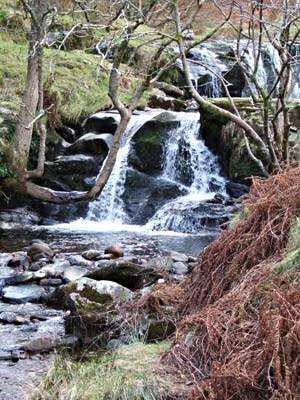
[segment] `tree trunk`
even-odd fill
[[[24,182],[26,179],[26,174],[34,123],[33,122],[35,118],[39,99],[39,65],[42,61],[43,49],[42,41],[44,36],[45,18],[47,14],[47,0],[34,0],[31,6],[27,5],[32,17],[31,24],[31,29],[29,41],[29,45],[27,71],[25,90],[23,96],[19,112],[17,117],[16,130],[14,138],[14,154],[13,167],[16,177],[19,182]]]

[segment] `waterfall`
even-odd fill
[[[115,221],[122,223],[129,222],[123,205],[122,197],[125,187],[126,173],[128,162],[128,156],[130,148],[130,141],[134,134],[148,121],[163,111],[153,110],[149,112],[136,115],[132,115],[124,136],[123,141],[117,155],[117,158],[111,175],[103,191],[98,199],[90,203],[87,218],[88,220],[97,221],[104,221],[108,222]]]
[[[237,42],[233,41],[218,40],[216,41],[209,41],[198,46],[188,52],[187,57],[191,78],[195,88],[202,95],[209,97],[222,97],[224,92],[218,76],[223,76],[229,83],[229,90],[233,91],[232,97],[249,97],[250,94],[249,89],[245,84],[242,72],[235,60],[234,54],[236,50]],[[277,51],[271,43],[263,43],[260,58],[257,67],[256,77],[258,84],[268,91],[272,88],[282,67],[282,62]],[[293,60],[291,64],[292,73],[290,98],[300,98],[300,43],[295,43],[291,49]],[[253,71],[255,64],[255,50],[252,44],[245,40],[239,41],[241,59],[244,65],[249,71]],[[251,82],[251,89],[257,94],[255,86]],[[274,96],[278,95],[275,90]],[[182,64],[178,63],[179,67]]]
[[[160,110],[154,110],[142,114],[133,116],[128,127],[121,147],[118,153],[116,163],[109,180],[99,198],[90,204],[87,219],[91,221],[115,223],[120,224],[131,224],[130,218],[126,213],[122,196],[125,190],[128,161],[132,138],[146,122],[163,113],[167,113],[176,123],[167,133],[164,141],[163,162],[162,170],[159,176],[153,177],[158,182],[170,182],[174,186],[181,187],[186,195],[170,201],[157,211],[146,226],[145,230],[170,230],[188,232],[198,232],[200,228],[207,227],[207,220],[215,205],[205,203],[206,200],[213,198],[216,192],[225,194],[225,181],[220,175],[217,159],[208,149],[199,135],[199,113],[173,112],[168,112]],[[219,216],[219,210],[214,210],[213,214]],[[177,212],[174,213],[174,206]]]
[[[209,150],[205,145],[203,140],[199,135],[199,114],[195,113],[191,113],[186,115],[181,120],[179,127],[170,131],[167,139],[165,150],[165,159],[162,177],[166,178],[179,184],[183,184],[187,190],[187,194],[172,201],[166,204],[160,209],[156,213],[146,225],[147,229],[164,231],[169,230],[183,232],[199,232],[201,229],[210,227],[208,220],[210,217],[216,221],[213,227],[217,227],[217,219],[224,214],[224,209],[207,205],[205,201],[213,198],[216,192],[221,193],[225,196],[225,180],[221,177],[217,159]]]

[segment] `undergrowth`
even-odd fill
[[[166,377],[160,369],[159,362],[160,355],[170,347],[167,341],[154,344],[144,344],[140,342],[134,343],[121,347],[113,352],[84,361],[73,361],[65,356],[57,356],[54,367],[50,370],[45,380],[32,394],[31,398],[37,400],[106,400],[154,400],[173,399],[172,395],[178,388],[172,379]]]

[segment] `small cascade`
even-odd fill
[[[126,212],[126,206],[123,200],[126,187],[126,178],[131,167],[128,166],[128,160],[131,147],[130,141],[145,123],[164,113],[174,122],[166,133],[164,141],[164,149],[162,155],[163,161],[161,173],[157,176],[151,178],[156,180],[158,188],[161,182],[170,182],[169,186],[181,188],[178,192],[186,195],[177,194],[177,198],[162,202],[160,207],[145,227],[146,230],[158,230],[162,231],[171,230],[179,232],[198,232],[204,228],[211,227],[217,228],[218,223],[224,215],[224,206],[206,203],[206,201],[213,198],[216,193],[221,193],[225,196],[225,180],[221,177],[216,157],[210,152],[199,135],[199,113],[173,112],[167,112],[160,110],[153,110],[133,117],[128,127],[111,176],[104,190],[98,199],[90,204],[87,219],[91,221],[113,224],[119,227],[123,224],[132,224],[131,219]],[[217,222],[211,225],[212,220]],[[151,196],[151,190],[147,196]]]
[[[249,97],[250,93],[249,89],[246,85],[242,72],[235,60],[234,54],[236,50],[237,42],[233,41],[218,40],[216,41],[209,41],[198,46],[188,52],[187,57],[191,78],[195,88],[202,95],[209,97],[221,97],[225,95],[222,85],[218,76],[223,76],[230,84],[228,88],[233,97]],[[261,55],[257,67],[256,77],[258,84],[268,91],[272,88],[282,67],[282,62],[277,51],[271,43],[263,43]],[[290,98],[300,98],[300,43],[295,43],[291,49],[293,58],[291,66],[292,74],[290,93]],[[240,56],[246,68],[252,72],[255,66],[255,50],[251,44],[245,40],[239,41],[240,51]],[[257,96],[257,90],[252,83],[251,88]],[[278,95],[275,90],[274,96]]]
[[[224,210],[223,206],[209,204],[205,201],[212,199],[217,192],[226,196],[225,191],[225,180],[220,176],[220,172],[216,157],[210,152],[199,135],[199,115],[196,113],[191,113],[188,118],[182,119],[179,128],[170,131],[166,145],[164,168],[161,176],[179,184],[185,185],[187,194],[167,203],[151,218],[146,227],[151,230],[157,230],[164,231],[168,230],[191,233],[196,232],[204,228],[217,228],[219,222],[224,216]]]
[[[209,97],[221,97],[223,91],[222,84],[216,75],[221,75],[226,70],[226,66],[218,59],[215,52],[205,46],[200,46],[193,49],[189,52],[189,56],[187,60],[189,67],[191,78],[195,88],[200,94]]]
[[[103,191],[98,199],[90,203],[88,212],[87,219],[93,221],[104,221],[109,222],[114,221],[122,223],[129,222],[124,208],[122,197],[125,188],[124,186],[126,178],[126,173],[128,162],[128,156],[130,148],[130,141],[134,134],[149,120],[150,120],[160,113],[162,111],[153,110],[153,111],[137,115],[133,115],[126,130],[121,147],[118,152],[117,159],[110,177]]]

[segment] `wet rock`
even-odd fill
[[[188,273],[188,267],[185,263],[178,261],[173,263],[172,272],[179,275],[184,275]]]
[[[47,352],[56,348],[64,346],[70,346],[75,345],[78,341],[77,337],[71,336],[65,336],[60,338],[44,337],[38,338],[31,341],[22,345],[20,348],[22,350],[31,353],[36,353]]]
[[[127,288],[134,290],[135,289],[139,289],[147,285],[149,285],[155,282],[162,277],[159,272],[155,271],[151,268],[146,268],[137,264],[132,263],[126,260],[113,260],[111,261],[100,261],[96,263],[96,269],[86,274],[86,276],[97,281],[106,280],[112,281],[124,286]]]
[[[56,130],[62,138],[68,142],[69,143],[73,143],[75,140],[75,133],[74,129],[71,128],[66,126],[63,126],[56,128]]]
[[[29,265],[28,270],[31,271],[35,272],[39,270],[46,265],[47,265],[47,260],[41,260],[34,262]]]
[[[48,277],[62,277],[63,273],[70,265],[71,264],[67,261],[62,261],[64,262],[59,262],[54,264],[50,264],[43,267],[36,272],[35,273],[35,277],[38,279],[42,279]]]
[[[80,255],[70,255],[67,260],[70,264],[71,266],[73,265],[86,267],[87,266],[91,266],[92,264],[93,263],[89,261],[84,258]]]
[[[37,285],[31,284],[33,285],[25,285],[21,284],[23,285],[5,287],[2,292],[2,298],[6,301],[14,303],[18,303],[33,302],[38,301],[46,294],[45,289]]]
[[[35,262],[41,260],[41,259],[50,260],[53,256],[54,254],[50,247],[45,243],[37,239],[34,239],[31,243],[31,244],[27,250],[27,254],[31,259],[31,260]]]
[[[74,154],[78,153],[91,154],[99,155],[102,154],[106,156],[112,144],[113,140],[113,135],[108,133],[100,134],[91,133],[87,133],[75,141],[72,145],[68,147],[67,151]]]
[[[173,259],[169,256],[160,256],[155,258],[154,258],[145,263],[143,266],[147,268],[153,268],[151,269],[161,270],[167,272],[171,272],[174,264]]]
[[[0,211],[0,228],[15,227],[23,227],[26,225],[38,225],[40,221],[40,217],[38,213],[35,212],[28,207],[20,207],[12,209],[8,209],[4,211]]]
[[[189,256],[186,255],[186,254],[174,251],[166,251],[162,254],[165,256],[167,256],[171,257],[174,262],[188,262],[189,260]]]
[[[75,154],[77,155],[59,156],[57,157],[54,162],[47,161],[45,164],[45,172],[47,176],[51,176],[70,175],[78,174],[87,176],[88,175],[96,175],[99,168],[99,164],[93,156],[91,156],[80,154]]]
[[[148,104],[150,108],[161,108],[165,110],[177,111],[181,111],[185,110],[185,105],[184,101],[177,99],[173,97],[164,96],[156,94],[153,94],[149,96]]]
[[[100,112],[92,115],[86,119],[83,123],[83,127],[85,131],[85,132],[89,132],[106,133],[114,134],[118,126],[119,121],[120,117],[118,113],[110,113],[112,114]]]
[[[226,185],[226,189],[229,195],[235,198],[238,198],[249,193],[250,189],[250,187],[246,185],[238,183],[231,182],[227,182]]]
[[[104,253],[106,254],[110,254],[115,258],[123,257],[124,255],[123,249],[117,244],[114,244],[110,246],[106,248],[105,247]]]
[[[14,324],[19,325],[24,324],[30,322],[25,317],[18,315],[12,312],[4,312],[0,313],[0,322],[3,323],[10,324]]]
[[[4,283],[4,285],[13,285],[20,284],[32,281],[36,278],[35,277],[34,273],[28,272],[26,273],[20,273],[9,276],[4,277],[3,275],[1,278],[1,279]]]
[[[102,253],[101,251],[97,250],[90,249],[82,253],[82,257],[88,260],[95,260],[99,258],[97,257],[101,257]]]
[[[44,278],[39,282],[40,286],[59,286],[63,284],[63,283],[62,279],[54,278],[50,278],[48,279]]]
[[[89,273],[89,270],[85,268],[77,266],[71,266],[67,268],[66,268],[63,273],[63,278],[67,283],[75,281]]]
[[[29,260],[26,254],[26,252],[18,252],[16,253],[12,253],[10,258],[7,264],[9,266],[7,267],[15,268],[22,267],[26,270],[29,266]]]

